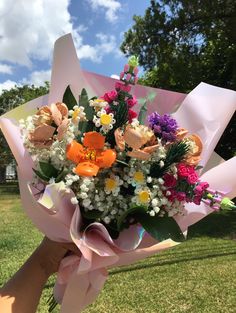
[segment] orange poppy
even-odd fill
[[[112,166],[116,159],[116,152],[111,149],[104,150],[105,139],[106,138],[99,133],[95,132],[89,132],[84,135],[83,145],[79,143],[74,140],[67,148],[66,155],[68,159],[77,164],[75,169],[75,173],[81,176],[96,176],[100,168],[108,168]]]

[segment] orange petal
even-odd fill
[[[58,126],[57,130],[58,134],[57,132],[57,138],[59,141],[62,140],[65,133],[67,129],[69,124],[69,120],[66,118],[64,118],[61,124]]]
[[[116,158],[116,152],[113,150],[109,149],[100,153],[100,156],[97,156],[96,163],[100,167],[105,168],[109,168],[115,162]]]
[[[68,117],[68,109],[66,105],[66,104],[59,102],[55,104],[57,105],[56,106],[57,108],[60,112],[63,118],[64,117]]]
[[[45,113],[49,115],[51,115],[51,111],[50,107],[46,106],[42,106],[44,107],[39,108],[38,113],[37,111],[36,115],[40,115]]]
[[[177,131],[176,136],[177,140],[182,140],[188,133],[188,131],[184,128],[178,128]]]
[[[49,125],[45,124],[43,124],[39,126],[35,128],[35,129],[31,134],[30,132],[29,139],[31,141],[40,141],[42,142],[47,141],[51,139],[54,133],[55,129],[56,128]]]
[[[157,150],[158,146],[159,147],[158,143],[157,145],[149,146],[144,148],[143,151],[147,153],[152,153]]]
[[[194,166],[198,165],[199,161],[200,163],[201,157],[199,156],[189,156],[191,157],[187,157],[185,160],[185,162],[189,165]]]
[[[120,151],[124,151],[125,147],[125,143],[124,138],[122,132],[123,131],[119,128],[117,128],[114,133],[116,144],[117,146]]]
[[[138,149],[144,144],[143,137],[142,133],[140,132],[136,129],[130,126],[127,126],[124,133],[124,139],[127,144],[132,148],[134,149]]]
[[[201,154],[203,147],[203,145],[201,139],[198,135],[194,134],[192,134],[192,135],[188,137],[191,140],[195,143],[195,148],[192,154],[192,156],[199,156]]]
[[[55,103],[52,103],[50,106],[50,107],[52,114],[53,119],[56,125],[59,126],[61,124],[62,120],[62,115],[61,113],[57,107]]]
[[[132,150],[134,151],[129,151],[128,150],[127,155],[133,158],[136,158],[142,160],[146,160],[150,158],[151,154],[148,153],[141,150]]]
[[[68,159],[75,163],[78,163],[84,155],[84,150],[82,145],[74,140],[67,146],[66,153],[66,155],[67,159]]]
[[[101,134],[94,131],[95,132],[89,132],[85,133],[84,139],[83,141],[83,145],[91,149],[103,149],[105,142],[105,137],[101,135]]]
[[[76,174],[80,175],[81,176],[96,176],[99,170],[99,166],[91,162],[87,161],[85,162],[83,162],[79,163],[75,169]]]

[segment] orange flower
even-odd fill
[[[111,149],[104,150],[105,139],[106,138],[99,133],[95,132],[89,132],[84,135],[83,145],[75,141],[71,141],[73,142],[67,147],[66,155],[68,159],[77,164],[75,171],[77,175],[84,176],[96,176],[100,168],[110,168],[116,159],[116,152]]]
[[[199,163],[201,159],[201,155],[203,148],[203,144],[200,137],[198,135],[194,134],[191,135],[186,137],[186,136],[188,133],[188,131],[187,130],[183,128],[179,128],[177,131],[176,138],[177,136],[177,140],[182,140],[185,138],[190,141],[194,143],[194,147],[193,151],[189,152],[185,158],[185,163],[189,164],[187,165],[195,166]]]

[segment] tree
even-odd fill
[[[146,11],[143,17],[139,16],[134,16],[134,25],[125,34],[121,49],[125,54],[129,56],[133,54],[139,56],[140,63],[146,71],[140,82],[145,85],[183,92],[188,92],[202,81],[218,86],[232,89],[236,89],[236,4],[235,0],[198,0],[194,1],[190,0],[161,0],[157,1],[151,0],[150,6]],[[217,149],[223,157],[231,157],[236,150],[236,143],[227,140],[228,135],[236,137],[236,116],[235,114],[227,129],[227,132],[224,137],[226,142],[220,142]]]
[[[38,97],[47,94],[49,91],[49,83],[45,82],[44,86],[36,87],[33,85],[30,86],[26,85],[20,87],[16,86],[9,90],[4,90],[0,97],[0,116],[6,112],[20,105]],[[0,182],[5,179],[5,170],[7,165],[13,160],[13,156],[3,135],[0,131],[0,151],[1,155],[0,162]]]
[[[235,89],[236,83],[236,2],[233,0],[198,0],[194,1],[190,0],[164,0],[156,1],[152,0],[151,5],[146,11],[145,16],[134,16],[134,24],[132,28],[125,33],[124,40],[121,46],[121,50],[127,55],[139,55],[140,63],[147,72],[147,77],[154,86],[173,90],[186,92],[190,90],[200,82],[205,81],[209,83],[223,87]],[[153,71],[150,75],[149,71]]]

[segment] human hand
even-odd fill
[[[81,256],[81,254],[79,250],[74,243],[63,243],[55,242],[46,237],[45,236],[43,240],[41,243],[34,253],[35,258],[37,259],[42,269],[47,277],[58,271],[58,270],[60,263],[64,256],[70,253],[77,254],[75,255]]]

